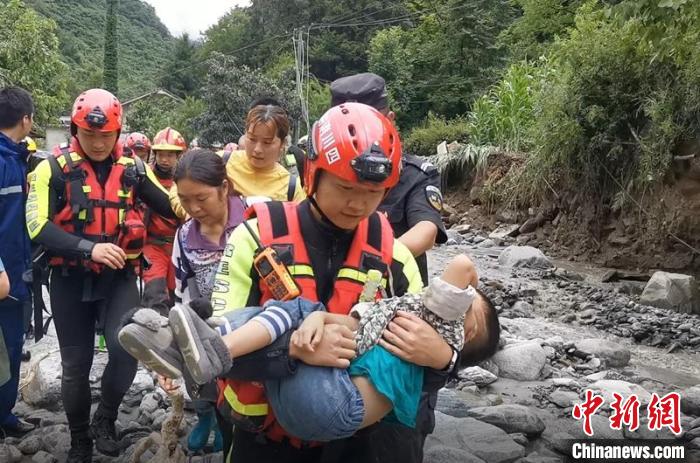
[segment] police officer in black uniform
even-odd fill
[[[441,215],[443,204],[439,172],[431,163],[404,152],[402,169],[399,184],[391,190],[378,209],[386,213],[398,239],[407,246],[415,257],[419,267],[424,286],[428,284],[427,258],[425,253],[437,243],[447,242],[446,230]],[[362,73],[338,79],[331,84],[332,106],[351,101],[362,103],[373,107],[393,121],[396,115],[389,107],[385,81],[382,77],[372,73]]]

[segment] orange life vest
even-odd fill
[[[325,308],[331,313],[348,314],[351,308],[357,303],[367,278],[367,272],[372,269],[380,270],[386,277],[393,258],[394,237],[392,228],[384,215],[375,213],[358,225],[354,238],[345,261],[337,274],[333,293]],[[257,216],[260,239],[263,246],[272,246],[285,262],[301,291],[301,296],[312,301],[318,301],[315,278],[305,243],[301,231],[298,214],[298,203],[266,202],[255,205],[246,212],[247,219]],[[265,436],[278,443],[287,437],[293,446],[301,447],[302,441],[290,435],[277,423],[265,397],[264,386],[260,383],[218,379],[219,395],[217,406],[222,415],[242,429],[252,432],[265,432]],[[260,306],[272,298],[271,292],[261,284]],[[382,283],[386,288],[387,278]]]
[[[134,207],[134,189],[140,175],[145,175],[145,167],[142,162],[123,156],[119,153],[113,154],[114,162],[103,188],[91,164],[67,145],[62,145],[49,160],[52,170],[52,178],[64,182],[62,198],[66,205],[52,217],[52,222],[67,232],[97,243],[118,243],[125,232],[126,224],[130,227],[129,234],[134,234],[134,228],[141,228],[141,233],[145,238],[145,228],[141,217]],[[53,256],[48,265],[57,266],[71,266],[84,265],[96,272],[102,271],[102,266],[91,261],[83,261],[65,258],[61,256]],[[125,249],[128,259],[135,260],[140,256],[143,245],[143,238],[130,241],[129,249]]]

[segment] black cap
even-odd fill
[[[331,90],[332,106],[336,106],[348,102],[359,102],[373,107],[378,110],[382,110],[388,107],[388,102],[386,86],[384,78],[374,73],[363,73],[337,79],[331,83]]]

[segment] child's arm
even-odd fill
[[[269,345],[299,323],[294,321],[290,313],[282,307],[273,306],[263,309],[259,309],[252,318],[247,318],[243,311],[232,311],[223,318],[231,318],[229,328],[224,330],[224,334],[229,329],[234,329],[221,337],[233,359],[261,349]],[[244,320],[236,320],[242,313]]]
[[[331,324],[336,324],[345,326],[354,331],[358,328],[358,322],[355,318],[345,315],[333,314],[321,311],[310,313],[303,322],[299,328],[292,336],[292,343],[296,346],[313,352],[322,339],[324,325]]]
[[[262,324],[254,320],[251,320],[233,331],[223,336],[222,339],[227,347],[232,359],[245,355],[263,348],[269,345],[272,341],[272,337],[266,327]]]

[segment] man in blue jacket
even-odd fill
[[[5,361],[9,360],[11,379],[0,388],[0,432],[7,436],[21,436],[34,429],[33,425],[18,418],[11,412],[17,400],[20,367],[24,333],[23,324],[23,304],[29,297],[29,291],[22,278],[24,272],[29,268],[31,256],[29,239],[25,219],[25,206],[27,191],[27,162],[28,152],[26,144],[21,142],[30,132],[33,121],[34,106],[31,95],[25,90],[15,87],[8,87],[0,90],[0,237],[0,259],[3,263],[10,283],[10,294],[0,302],[0,326],[4,339],[7,356]]]

